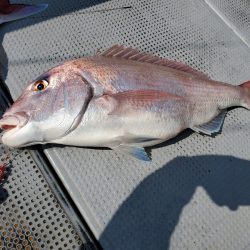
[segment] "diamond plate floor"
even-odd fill
[[[250,249],[250,186],[249,182],[250,172],[250,112],[241,108],[228,111],[222,133],[213,138],[186,131],[163,147],[152,149],[153,163],[145,163],[117,154],[113,151],[51,146],[44,147],[44,151],[96,237],[105,249]],[[48,9],[39,15],[1,26],[0,31],[1,52],[1,76],[5,81],[14,99],[18,96],[25,85],[47,69],[65,60],[94,54],[97,49],[109,47],[114,44],[125,44],[163,57],[177,59],[205,72],[214,79],[227,82],[235,85],[250,79],[250,52],[248,44],[248,36],[249,19],[242,17],[248,15],[250,9],[247,1],[214,1],[204,0],[184,1],[164,0],[154,1],[140,0],[80,1],[54,1],[50,0]]]

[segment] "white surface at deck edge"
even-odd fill
[[[100,236],[99,233],[101,230],[101,228],[97,221],[91,212],[90,208],[88,207],[86,199],[83,199],[83,195],[80,194],[74,183],[70,177],[68,175],[64,168],[57,168],[58,164],[63,165],[60,161],[62,161],[60,159],[54,151],[50,149],[49,151],[45,150],[44,151],[48,159],[52,165],[54,169],[63,183],[69,194],[74,201],[84,219],[85,219],[88,225],[91,229],[95,236]]]

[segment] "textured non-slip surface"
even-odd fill
[[[232,0],[206,0],[206,1],[210,6],[224,21],[227,25],[233,29],[242,40],[244,42],[250,47],[250,2],[247,0],[236,1]]]
[[[152,163],[146,163],[121,155],[109,150],[100,150],[69,147],[45,147],[45,152],[92,230],[105,249],[250,249],[250,180],[250,112],[240,108],[228,112],[222,132],[213,138],[186,131],[163,147],[152,149]],[[6,82],[14,99],[19,95],[26,84],[47,69],[65,60],[93,54],[100,48],[106,48],[118,43],[132,46],[163,57],[177,59],[205,72],[214,79],[228,82],[235,85],[250,79],[250,51],[247,45],[227,21],[230,20],[247,39],[249,22],[240,15],[236,16],[232,9],[249,13],[249,7],[246,1],[205,1],[165,0],[153,1],[141,0],[81,1],[63,1],[49,1],[49,9],[35,17],[0,26],[0,41],[2,41],[1,76]],[[223,11],[228,20],[217,14]],[[220,12],[212,8],[217,3]]]

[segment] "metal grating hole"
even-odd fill
[[[0,170],[3,170],[2,178],[0,186],[0,249],[23,249],[27,250],[32,249],[79,249],[83,244],[70,221],[51,191],[46,181],[38,168],[35,164],[28,150],[12,150],[0,144]]]

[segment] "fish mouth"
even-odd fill
[[[16,128],[16,125],[2,125],[1,127],[4,131],[8,131],[12,129]]]
[[[22,128],[28,121],[28,117],[26,113],[22,112],[18,113],[12,114],[4,114],[4,115],[0,121],[0,128],[6,132],[8,132],[14,129],[18,128]]]

